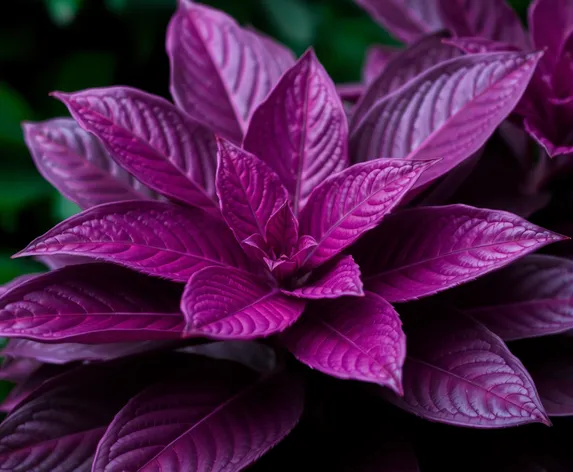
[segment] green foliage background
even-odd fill
[[[0,17],[0,285],[23,273],[46,270],[41,265],[29,260],[11,260],[10,255],[58,222],[79,210],[75,205],[63,199],[37,172],[22,139],[20,123],[25,120],[33,121],[68,115],[62,104],[47,96],[52,90],[73,91],[91,87],[119,84],[134,86],[168,98],[168,62],[164,50],[165,30],[177,0],[19,0],[10,3],[10,8],[4,8]],[[202,0],[206,3],[228,12],[242,24],[250,24],[283,42],[299,55],[312,44],[319,58],[337,82],[358,80],[366,47],[374,43],[398,44],[350,0]],[[513,0],[512,5],[524,19],[529,0]],[[0,399],[8,388],[8,384],[0,382]]]

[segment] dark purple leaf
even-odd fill
[[[362,71],[362,81],[367,85],[374,81],[382,72],[395,56],[397,56],[402,50],[394,47],[383,45],[375,45],[368,48],[366,54]]]
[[[406,350],[406,339],[402,330],[400,318],[390,304],[375,294],[367,293],[363,298],[349,298],[313,304],[305,314],[303,318],[284,334],[282,338],[289,350],[302,362],[313,368],[335,377],[376,383],[389,388],[400,394],[402,393],[402,367]]]
[[[214,180],[216,161],[214,137],[210,131],[192,120],[165,99],[128,87],[110,87],[86,90],[70,94],[59,92],[53,94],[68,107],[73,116],[84,129],[96,135],[114,158],[116,162],[143,183],[166,196],[191,205],[200,207],[212,212],[216,212]]]
[[[28,245],[18,256],[59,255],[72,255],[83,256],[115,263],[151,275],[167,278],[185,283],[191,275],[206,266],[216,265],[246,268],[248,263],[244,254],[223,222],[208,215],[199,209],[182,207],[168,203],[147,201],[137,202],[130,201],[103,205],[87,210],[64,221]]]
[[[285,202],[281,207],[272,214],[266,223],[264,234],[268,243],[271,248],[279,249],[282,253],[286,253],[290,248],[295,247],[298,241],[298,222],[293,212],[289,203]]]
[[[164,369],[160,369],[152,362],[137,364],[117,364],[113,367],[103,366],[93,366],[74,370],[45,382],[0,424],[0,469],[12,472],[89,472],[97,444],[117,411],[148,381],[153,381]],[[114,388],[104,388],[105,384]]]
[[[541,49],[547,49],[547,57],[543,60],[553,67],[558,59],[565,41],[572,31],[573,21],[573,4],[568,0],[535,0],[530,4],[529,11],[529,25],[533,42],[536,48]]]
[[[92,472],[121,472],[128,470],[143,472],[167,471],[172,472],[227,472],[243,470],[287,435],[297,423],[302,413],[304,394],[301,382],[286,372],[257,380],[240,370],[237,372],[205,372],[206,375],[189,378],[179,378],[148,388],[132,399],[120,412],[109,427],[98,448]]]
[[[424,207],[407,210],[391,215],[362,242],[355,257],[361,268],[366,289],[374,291],[390,302],[402,302],[427,296],[474,279],[486,273],[504,266],[517,259],[546,245],[563,239],[563,237],[534,225],[510,213],[492,210],[485,210],[462,205],[451,205],[440,207]]]
[[[116,266],[104,264],[88,264],[68,267],[42,275],[15,287],[0,296],[0,335],[44,341],[68,341],[92,343],[111,343],[135,341],[179,339],[183,330],[184,320],[178,309],[179,291],[177,286],[164,281],[152,279]]]
[[[25,123],[23,127],[25,140],[36,165],[42,176],[58,189],[61,194],[85,209],[103,203],[126,200],[154,198],[153,192],[116,164],[96,137],[82,129],[74,120],[67,118],[59,118],[37,123]]]
[[[456,296],[456,306],[482,323],[505,340],[511,340],[548,335],[573,329],[573,260],[544,255],[529,255],[515,262],[502,270],[481,279],[463,288]]]
[[[72,343],[50,344],[24,339],[16,339],[14,338],[9,340],[8,344],[0,351],[0,355],[21,358],[31,358],[45,363],[62,364],[77,361],[94,361],[109,360],[159,349],[163,347],[172,346],[171,342],[151,341],[114,343],[104,344],[84,344]]]
[[[348,128],[347,121],[343,107],[331,78],[317,59],[312,50],[308,50],[295,65],[284,74],[266,99],[254,112],[244,141],[244,148],[264,161],[277,173],[292,198],[294,212],[296,216],[307,200],[312,190],[328,176],[345,168],[347,164],[347,150]]]
[[[408,162],[391,159],[385,159],[355,165],[326,179],[313,191],[301,215],[301,233],[312,236],[318,244],[306,257],[308,264],[315,267],[321,265],[358,239],[362,233],[376,226],[388,212],[394,208],[423,172],[435,162]]]
[[[312,299],[337,298],[343,296],[364,296],[362,281],[360,277],[360,269],[351,256],[345,255],[333,260],[332,263],[322,267],[316,270],[316,276],[314,273],[310,280],[305,282],[302,286],[290,291],[284,292],[297,298]]]
[[[539,422],[550,425],[530,376],[519,360],[513,356],[501,340],[482,325],[459,312],[452,312],[438,306],[429,313],[417,313],[415,322],[406,325],[408,340],[408,352],[403,372],[403,382],[404,394],[401,398],[386,391],[382,393],[395,405],[428,420],[460,426],[479,428],[501,428],[535,422]]]
[[[481,0],[477,2],[472,0],[438,0],[444,26],[453,32],[455,36],[475,36],[506,43],[525,49],[529,49],[529,39],[517,15],[512,8],[507,5],[504,0]],[[535,46],[541,49],[540,45]]]
[[[222,214],[238,241],[240,242],[255,234],[265,237],[265,227],[271,215],[287,201],[287,193],[279,178],[267,164],[252,154],[239,148],[228,142],[219,139],[218,144],[219,163],[217,173],[217,192],[219,196]]]
[[[473,36],[469,37],[460,37],[443,39],[442,42],[449,45],[454,46],[469,54],[479,54],[491,52],[518,52],[522,49],[517,46],[481,37],[476,37]]]
[[[277,288],[269,286],[252,275],[228,268],[208,267],[192,276],[185,289],[181,303],[181,307],[187,322],[186,333],[190,336],[204,336],[215,339],[248,339],[267,336],[282,331],[295,322],[304,309],[304,301],[290,298],[285,295]]]
[[[283,72],[295,62],[292,53],[282,46],[252,31],[243,29],[230,17],[222,12],[191,2],[181,2],[178,10],[171,20],[167,35],[167,49],[171,64],[171,92],[177,105],[194,118],[206,124],[218,134],[240,145],[252,113],[276,83]]]
[[[415,184],[419,187],[439,177],[462,162],[482,147],[498,126],[511,112],[521,97],[535,69],[541,53],[494,53],[464,56],[441,63],[416,78],[394,93],[378,101],[354,128],[350,140],[350,149],[355,160],[368,160],[383,157],[403,158],[410,160],[443,158],[440,162],[425,173]],[[433,106],[437,102],[444,106]]]
[[[448,44],[444,44],[443,39],[447,36],[442,31],[430,35],[424,36],[407,48],[394,54],[388,63],[386,68],[372,80],[352,114],[351,123],[351,129],[355,128],[377,101],[388,95],[433,66],[461,55],[458,49]]]
[[[397,38],[407,43],[412,42],[422,35],[441,29],[443,25],[438,7],[438,0],[355,0],[357,4],[361,6],[380,24]]]

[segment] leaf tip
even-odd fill
[[[59,91],[53,91],[48,94],[49,96],[57,99],[65,104],[70,101],[72,94],[70,93]]]

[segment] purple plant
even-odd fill
[[[516,202],[512,186],[505,200],[493,191],[496,210],[469,206],[467,192],[480,183],[479,166],[500,146],[496,131],[519,104],[543,54],[539,52],[503,51],[464,55],[434,32],[387,61],[385,51],[370,57],[365,89],[348,117],[334,84],[311,49],[297,59],[284,47],[211,8],[183,0],[169,25],[166,47],[171,61],[171,92],[176,104],[125,86],[52,94],[66,104],[73,117],[23,125],[26,141],[39,170],[62,194],[85,209],[29,244],[18,256],[38,256],[54,270],[15,281],[0,290],[0,336],[12,338],[2,352],[8,359],[0,374],[19,383],[2,407],[10,414],[0,426],[0,469],[19,471],[239,471],[251,465],[293,430],[312,430],[313,416],[329,402],[323,387],[367,389],[379,409],[389,404],[433,422],[476,428],[502,428],[536,422],[550,424],[548,416],[573,414],[573,393],[565,405],[555,396],[565,385],[532,361],[532,376],[503,342],[572,330],[569,290],[570,260],[530,253],[565,238],[504,210]],[[363,470],[380,464],[418,468],[409,438],[398,430],[374,456],[361,454],[348,470]],[[404,40],[417,35],[414,20],[400,25]],[[396,12],[401,2],[388,2]],[[399,14],[393,21],[412,20]],[[417,2],[406,2],[414,13]],[[110,395],[99,388],[109,384]]]

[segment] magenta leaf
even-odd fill
[[[283,75],[268,97],[254,112],[244,142],[244,147],[271,166],[278,175],[291,196],[295,216],[304,205],[313,188],[330,175],[344,169],[347,164],[347,150],[348,128],[345,112],[334,85],[328,74],[310,49],[299,60],[296,64]]]
[[[362,71],[362,79],[365,84],[368,85],[376,79],[395,56],[401,52],[401,49],[385,45],[375,45],[368,48],[366,54]]]
[[[391,302],[402,302],[427,296],[474,279],[486,273],[499,268],[550,243],[564,239],[563,237],[534,225],[512,214],[500,211],[479,209],[463,205],[451,205],[440,207],[423,207],[403,211],[389,216],[376,231],[368,235],[355,257],[361,268],[366,289],[376,292]]]
[[[1,295],[11,289],[22,283],[32,279],[39,275],[41,275],[41,273],[34,273],[32,274],[26,274],[18,276],[13,279],[9,282],[5,284],[0,286],[0,295]]]
[[[169,203],[147,201],[135,202],[128,201],[103,205],[85,211],[62,222],[27,246],[18,256],[62,254],[84,256],[122,265],[140,272],[185,283],[191,275],[202,268],[211,265],[231,266],[245,269],[248,263],[245,255],[224,223],[195,208],[185,208]]]
[[[313,191],[301,215],[301,233],[312,236],[316,240],[317,244],[306,257],[308,264],[315,267],[329,260],[359,238],[361,234],[377,225],[387,213],[391,211],[424,171],[434,163],[430,162],[409,162],[392,159],[385,159],[355,165],[326,179]]]
[[[265,227],[273,213],[287,201],[287,194],[279,178],[267,164],[252,154],[241,149],[226,141],[218,140],[219,156],[216,184],[223,216],[239,242],[243,241],[254,234],[258,234],[265,237]]]
[[[396,90],[428,69],[444,61],[460,56],[460,52],[457,48],[443,42],[445,35],[442,31],[421,38],[406,49],[394,54],[388,62],[387,67],[370,82],[368,87],[353,112],[351,120],[351,131],[361,121],[376,102]]]
[[[15,472],[91,472],[92,459],[99,441],[117,411],[140,389],[144,379],[150,381],[157,377],[157,369],[151,362],[138,365],[125,364],[113,367],[94,366],[73,370],[46,381],[30,395],[0,424],[0,470]],[[101,388],[105,385],[110,385],[114,388]]]
[[[452,312],[438,306],[429,313],[416,313],[414,326],[407,323],[408,351],[403,371],[403,384],[404,394],[401,398],[386,391],[382,392],[391,402],[403,409],[428,420],[460,426],[479,428],[500,428],[535,422],[539,422],[550,425],[530,376],[522,364],[507,348],[499,338],[473,319],[458,312]]]
[[[119,413],[109,427],[98,447],[92,472],[122,472],[126,470],[149,472],[162,470],[172,472],[209,471],[224,472],[239,471],[244,469],[285,437],[296,425],[301,415],[304,401],[304,390],[299,380],[285,372],[257,380],[238,367],[238,372],[206,372],[201,376],[180,377],[148,388],[132,399]]]
[[[146,185],[170,198],[211,211],[216,212],[214,181],[216,164],[215,141],[212,133],[192,120],[170,103],[162,98],[128,87],[112,87],[86,90],[70,94],[58,92],[53,94],[66,105],[72,115],[84,129],[96,135],[103,143],[116,162]]]
[[[302,362],[329,375],[344,379],[350,379],[376,383],[389,388],[400,394],[402,390],[402,370],[406,349],[406,339],[402,330],[400,318],[390,304],[375,294],[367,293],[361,298],[349,298],[313,304],[301,321],[297,323],[284,334],[282,338],[289,350]]]
[[[178,309],[179,291],[177,287],[164,281],[152,279],[116,266],[104,264],[90,264],[83,266],[71,266],[39,276],[0,295],[0,336],[15,336],[42,341],[68,341],[94,343],[113,343],[131,341],[164,340],[180,338],[184,325],[184,320]]]
[[[154,350],[173,345],[172,343],[164,341],[125,342],[104,344],[88,344],[68,343],[50,344],[34,341],[27,339],[20,339],[12,338],[4,348],[0,351],[0,355],[14,357],[35,359],[44,363],[61,364],[77,361],[94,361],[109,360]]]
[[[185,289],[181,303],[181,308],[187,322],[186,333],[190,336],[204,336],[214,339],[248,339],[267,336],[282,331],[295,322],[302,312],[305,305],[303,301],[290,298],[285,295],[277,288],[270,287],[250,274],[227,268],[210,267],[204,269],[192,276]]]
[[[359,161],[384,157],[404,158],[410,160],[444,158],[417,181],[416,188],[439,177],[466,159],[482,147],[498,126],[509,114],[517,104],[529,82],[541,53],[493,53],[464,56],[441,63],[411,81],[399,90],[374,104],[363,119],[353,129],[350,141],[350,148],[354,159]]]
[[[470,0],[438,0],[444,25],[457,36],[474,36],[511,44],[524,49],[529,49],[529,39],[515,11],[502,0],[481,0],[477,2]]]
[[[103,203],[126,200],[154,198],[153,192],[134,178],[114,162],[97,138],[82,129],[74,120],[67,118],[58,118],[42,122],[24,124],[23,129],[26,143],[36,165],[42,176],[58,189],[61,194],[84,209]]]
[[[555,334],[573,329],[573,261],[567,259],[544,255],[528,255],[507,267],[463,288],[456,296],[456,306],[482,323],[505,340],[511,340]]]
[[[465,52],[471,54],[478,54],[492,52],[517,52],[521,50],[519,47],[509,44],[481,37],[475,37],[460,37],[443,39],[442,42],[456,47]]]
[[[295,62],[292,53],[269,38],[241,28],[233,19],[222,12],[197,3],[183,2],[172,19],[167,32],[167,49],[171,64],[171,92],[177,105],[195,119],[206,124],[218,134],[240,145],[252,113],[273,87],[283,72]]]
[[[332,263],[322,267],[316,270],[316,275],[313,273],[312,277],[301,286],[291,291],[284,292],[297,298],[312,299],[337,298],[343,296],[364,296],[363,285],[360,276],[360,269],[351,256],[344,255],[332,260]]]
[[[443,24],[440,15],[440,11],[438,7],[438,0],[355,0],[357,4],[364,8],[373,18],[398,39],[407,43],[415,41],[420,36],[443,28]]]
[[[45,265],[48,269],[53,270],[57,269],[71,265],[84,264],[94,262],[94,260],[87,257],[76,256],[70,255],[40,255],[33,258]]]

